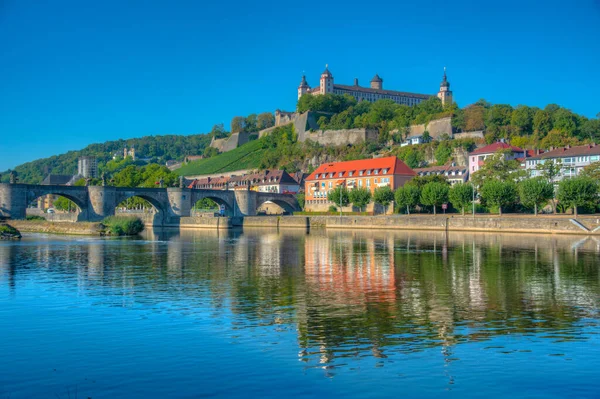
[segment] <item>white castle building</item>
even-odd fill
[[[370,87],[363,87],[359,86],[358,79],[354,78],[354,85],[345,85],[335,84],[333,76],[326,66],[325,71],[321,74],[319,86],[312,88],[309,86],[304,75],[298,88],[298,99],[306,94],[315,95],[329,94],[329,93],[342,95],[347,94],[351,95],[359,101],[365,101],[374,102],[381,99],[390,99],[399,104],[412,106],[430,98],[434,95],[403,92],[399,91],[383,89],[383,80],[377,73],[370,82]],[[450,84],[447,79],[446,72],[446,68],[444,68],[444,74],[437,97],[442,100],[443,105],[452,103],[452,91],[450,91]]]

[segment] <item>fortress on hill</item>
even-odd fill
[[[306,94],[314,95],[333,94],[343,95],[348,94],[354,97],[359,101],[365,101],[374,102],[381,99],[390,99],[399,104],[403,105],[414,106],[434,95],[412,93],[383,89],[383,79],[377,74],[373,77],[370,83],[370,87],[361,87],[356,77],[353,85],[345,85],[335,84],[333,76],[326,65],[325,71],[321,74],[320,79],[319,86],[312,88],[309,86],[304,75],[298,88],[298,99]],[[452,93],[450,90],[450,84],[447,79],[446,68],[444,68],[444,74],[437,97],[441,99],[443,105],[452,103]]]

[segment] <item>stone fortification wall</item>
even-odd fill
[[[474,138],[475,139],[483,139],[484,135],[483,131],[472,131],[470,132],[455,133],[454,135],[454,139]]]
[[[315,132],[305,132],[304,139],[300,141],[310,140],[325,145],[339,146],[344,145],[351,145],[366,141],[376,141],[378,138],[378,130],[364,129],[359,129],[328,130],[324,131],[320,130]]]
[[[210,145],[211,147],[215,148],[221,152],[225,152],[230,151],[250,141],[252,135],[257,133],[241,132],[239,133],[232,133],[229,138],[217,139],[213,138]]]
[[[449,136],[449,137],[453,137],[451,121],[451,117],[446,117],[439,119],[430,121],[429,123],[425,124],[414,125],[410,126],[408,133],[410,137],[414,136],[418,136],[423,135],[425,131],[429,132],[430,137],[438,139],[445,134]]]

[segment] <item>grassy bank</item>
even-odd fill
[[[19,230],[12,226],[5,224],[0,224],[0,239],[5,239],[3,240],[12,239],[20,239],[21,237]]]
[[[103,219],[102,225],[105,226],[105,234],[109,235],[120,236],[129,236],[136,235],[143,231],[145,227],[143,222],[140,218],[136,217],[128,216],[111,216]]]

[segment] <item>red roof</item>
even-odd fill
[[[383,169],[387,169],[389,171],[385,175],[403,175],[414,176],[417,174],[402,161],[393,155],[392,157],[378,158],[351,161],[322,164],[312,173],[306,178],[306,181],[315,180],[315,176],[326,174],[328,177],[330,173],[334,173],[333,178],[338,178],[339,171],[343,173],[343,177],[347,177],[346,172],[352,171],[356,172],[355,176],[358,176],[358,171],[379,170],[379,175],[383,174]]]
[[[600,145],[594,144],[583,145],[577,146],[570,146],[557,148],[546,152],[531,158],[535,160],[550,158],[559,158],[566,157],[579,156],[600,155]]]
[[[509,149],[515,152],[524,152],[524,150],[518,147],[509,145],[509,144],[501,142],[498,142],[491,144],[481,148],[477,149],[468,155],[485,154],[494,153],[499,150]]]

